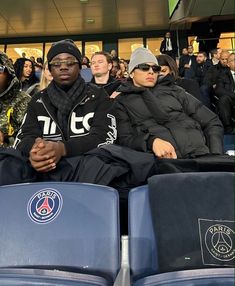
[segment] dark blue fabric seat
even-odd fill
[[[132,189],[129,194],[129,233],[130,267],[135,286],[146,285],[150,286],[157,285],[180,285],[184,286],[213,285],[230,285],[234,284],[234,225],[234,173],[206,172],[204,173],[185,173],[157,175],[150,178],[147,185]],[[176,258],[172,252],[180,254]],[[187,249],[192,250],[184,254]],[[168,260],[171,254],[172,259]]]
[[[99,281],[106,281],[104,285],[111,285],[115,279],[120,266],[120,247],[119,202],[118,192],[113,188],[91,184],[56,182],[45,182],[43,183],[36,183],[9,185],[0,187],[0,268],[26,268],[54,270],[54,269],[86,275],[93,275],[98,277],[97,284],[83,284],[86,285],[101,285]],[[2,285],[0,276],[0,284]]]

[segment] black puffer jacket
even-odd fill
[[[170,75],[160,79],[155,87],[151,89],[136,87],[131,83],[124,84],[118,89],[123,93],[117,98],[116,105],[116,115],[118,131],[118,143],[140,151],[152,151],[152,143],[155,138],[160,138],[169,142],[174,146],[178,158],[191,158],[207,154],[223,154],[223,128],[221,123],[217,116],[194,97],[175,84],[173,79]]]

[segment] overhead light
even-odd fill
[[[89,24],[94,23],[96,21],[92,18],[89,18],[85,21]]]
[[[80,0],[81,3],[88,3],[89,0]]]

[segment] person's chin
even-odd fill
[[[155,86],[155,82],[148,82],[144,84],[144,87],[154,87]]]
[[[69,80],[59,80],[61,81],[57,82],[57,85],[61,87],[62,89],[66,89],[72,86],[74,82],[72,82]]]

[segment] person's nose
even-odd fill
[[[62,62],[60,65],[60,69],[68,69],[68,67],[67,63]]]

